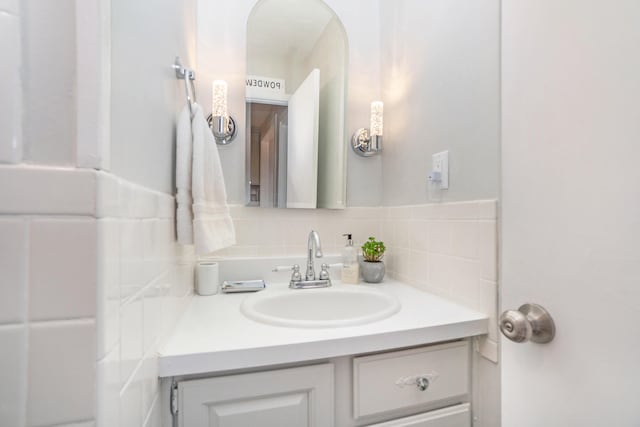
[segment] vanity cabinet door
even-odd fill
[[[250,426],[273,427],[332,427],[334,423],[334,378],[332,363],[311,366],[185,381],[178,383],[179,397],[179,427],[245,427]]]

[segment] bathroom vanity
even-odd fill
[[[403,284],[390,280],[378,285],[353,285],[365,292],[380,293],[399,303],[399,308],[385,318],[358,324],[326,326],[285,326],[269,319],[256,320],[243,313],[256,305],[254,300],[276,298],[280,295],[301,295],[312,290],[289,290],[286,283],[271,285],[259,294],[222,294],[206,297],[195,297],[161,351],[159,373],[162,380],[162,396],[168,404],[163,406],[163,423],[164,427],[235,426],[317,427],[386,426],[463,427],[471,426],[471,337],[487,333],[487,316]],[[350,288],[335,281],[332,288],[314,290],[322,300],[321,292],[338,293]],[[320,311],[310,315],[324,317]]]

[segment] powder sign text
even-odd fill
[[[246,84],[247,90],[253,90],[257,89],[261,91],[267,91],[273,93],[285,93],[285,83],[284,79],[280,79],[258,76],[247,76],[246,80]]]

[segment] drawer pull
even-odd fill
[[[434,381],[438,378],[439,374],[432,370],[430,373],[413,376],[402,377],[395,381],[396,386],[402,388],[409,385],[416,385],[420,391],[425,391],[433,381]]]
[[[419,377],[418,379],[417,377],[416,384],[417,386],[420,391],[425,391],[429,386],[429,381],[427,378],[423,377]]]

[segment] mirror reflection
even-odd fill
[[[346,149],[345,114],[347,69],[347,39],[343,25],[333,11],[322,0],[260,0],[249,15],[247,27],[247,198],[249,206],[293,208],[344,208],[346,197]]]

